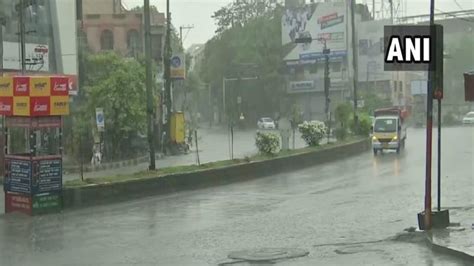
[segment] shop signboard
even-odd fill
[[[61,195],[57,193],[41,193],[43,194],[39,194],[32,197],[32,210],[33,214],[38,214],[45,213],[53,211],[58,211],[61,209],[62,205]]]
[[[19,212],[32,215],[32,204],[31,197],[27,195],[18,193],[10,192],[5,192],[5,212],[9,213],[10,212]]]
[[[32,176],[31,161],[22,159],[10,158],[6,158],[5,161],[6,166],[5,169],[6,176],[5,174],[4,187],[5,191],[29,194],[31,193],[31,180]]]
[[[59,158],[55,159],[41,159],[33,161],[33,193],[60,192],[62,188],[62,160]]]

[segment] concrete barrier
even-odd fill
[[[320,150],[267,160],[238,164],[219,168],[207,169],[184,173],[171,174],[163,176],[151,178],[134,180],[107,184],[85,186],[74,188],[65,188],[63,191],[63,202],[64,208],[79,207],[102,204],[153,195],[161,195],[180,191],[198,189],[207,187],[216,186],[242,181],[254,179],[278,173],[300,169],[343,158],[360,153],[369,149],[370,145],[369,140],[359,140],[347,144],[330,147]]]

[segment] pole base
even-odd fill
[[[432,213],[431,220],[432,222],[432,228],[435,229],[440,229],[448,227],[450,225],[449,210],[444,210],[439,211],[433,210]],[[426,230],[425,223],[425,213],[424,211],[417,214],[418,220],[418,225],[420,230]]]

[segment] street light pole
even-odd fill
[[[146,71],[146,85],[147,107],[147,129],[149,146],[150,158],[149,170],[155,170],[155,138],[154,133],[153,112],[153,95],[152,88],[153,90],[152,77],[152,67],[151,38],[150,5],[149,0],[144,0],[144,11],[145,33],[145,49]]]
[[[166,2],[166,13],[167,19],[166,32],[164,58],[163,56],[164,64],[164,70],[165,90],[164,101],[166,108],[166,121],[164,127],[166,138],[165,143],[166,141],[166,146],[170,146],[170,128],[171,124],[170,122],[172,106],[171,91],[171,77],[170,62],[172,54],[171,47],[171,24],[170,5],[170,1],[168,0]]]
[[[351,0],[351,8],[350,6],[351,14],[351,26],[352,48],[352,54],[353,76],[353,90],[354,112],[354,119],[355,127],[358,128],[357,103],[357,80],[358,76],[357,55],[356,33],[355,26],[355,9],[356,7],[355,0]]]
[[[19,27],[20,47],[21,67],[21,73],[25,75],[26,69],[26,62],[25,58],[26,54],[25,49],[25,31],[24,12],[24,0],[20,0],[19,15]]]

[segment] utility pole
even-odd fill
[[[155,140],[154,131],[153,112],[154,114],[153,105],[153,100],[152,67],[151,38],[150,5],[149,0],[144,0],[144,11],[145,33],[145,48],[146,70],[146,85],[147,107],[147,126],[150,157],[150,161],[149,170],[155,170]]]
[[[194,28],[194,26],[192,25],[188,25],[190,26],[180,26],[180,44],[182,48],[183,46],[183,36],[182,32],[184,28],[185,29],[189,30]]]
[[[393,26],[394,21],[393,16],[393,0],[389,0],[390,6],[390,15],[391,23]]]
[[[77,33],[77,38],[76,42],[78,49],[78,93],[77,97],[76,106],[80,106],[82,102],[82,94],[81,92],[84,84],[85,70],[84,66],[83,39],[82,30],[83,14],[82,10],[83,10],[82,0],[76,0],[76,9]],[[80,175],[82,181],[84,178],[84,155],[83,140],[83,136],[80,132],[79,143],[80,165]]]
[[[355,11],[356,5],[355,0],[351,0],[351,8],[350,6],[351,14],[351,27],[352,47],[352,51],[353,79],[353,90],[354,112],[354,119],[355,127],[358,128],[357,104],[357,86],[358,80],[357,82],[358,76],[357,55],[356,33],[355,26]]]
[[[24,11],[24,0],[20,0],[19,13],[19,29],[20,47],[21,67],[21,73],[24,75],[26,71],[26,63],[25,58],[26,54],[25,49],[25,30]]]
[[[164,102],[166,109],[166,120],[163,126],[164,131],[166,136],[164,145],[167,146],[171,143],[169,142],[170,138],[170,122],[172,106],[171,91],[170,62],[172,54],[171,47],[171,24],[170,5],[170,1],[168,0],[166,2],[166,20],[167,18],[166,27],[165,45],[164,52],[165,54],[163,58],[164,64],[164,79],[165,83]]]
[[[327,122],[328,130],[327,134],[327,138],[328,144],[330,141],[330,135],[331,125],[330,110],[329,106],[330,102],[329,94],[330,84],[330,80],[329,73],[330,75],[329,64],[329,57],[330,49],[327,48],[327,40],[325,39],[320,39],[322,40],[324,45],[323,52],[325,59],[324,80],[325,103],[325,111]]]
[[[4,10],[5,10],[5,4],[3,0],[0,0],[0,76],[3,75],[3,28],[4,24],[6,21],[5,16],[6,14]]]

